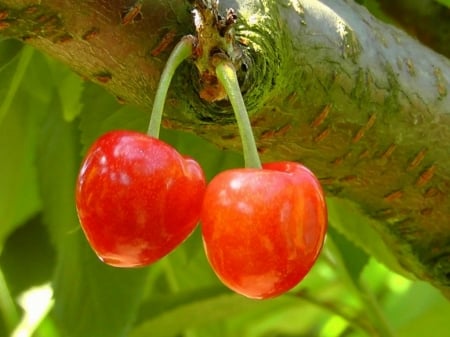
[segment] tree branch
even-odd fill
[[[400,30],[377,21],[362,7],[348,0],[241,1],[223,0],[222,8],[234,8],[239,16],[237,34],[247,59],[242,76],[245,98],[263,160],[300,160],[317,173],[329,195],[351,201],[370,219],[376,220],[376,228],[405,268],[450,294],[450,100],[449,92],[450,72],[449,60],[423,46]],[[60,1],[0,0],[0,10],[3,14],[0,24],[1,34],[21,39],[68,65],[82,76],[105,87],[120,99],[149,111],[161,70],[171,48],[180,37],[194,31],[189,2],[180,0],[144,2],[141,9],[143,20],[123,25],[123,1]],[[167,126],[192,131],[225,148],[241,149],[230,105],[223,102],[206,102],[199,97],[199,78],[192,65],[183,65],[168,97],[165,116]]]

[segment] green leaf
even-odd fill
[[[363,214],[359,207],[354,203],[350,201],[334,197],[332,198],[327,198],[327,204],[330,223],[334,228],[357,246],[368,254],[372,256],[392,270],[407,277],[412,278],[410,274],[400,266],[395,256],[391,253],[391,249],[386,244],[379,234],[374,228],[376,228],[376,222]]]
[[[47,110],[46,103],[35,99],[24,100],[25,93],[21,85],[23,79],[34,71],[31,67],[27,67],[35,61],[32,51],[28,48],[22,51],[19,57],[0,70],[0,157],[3,161],[0,170],[0,253],[4,239],[17,227],[38,211],[41,206],[36,177],[36,168],[34,164],[37,134],[40,128],[41,121]]]
[[[8,67],[4,70],[8,73],[5,77],[5,85],[1,87],[4,89],[0,93],[0,124],[1,124],[6,115],[10,111],[13,101],[16,97],[17,93],[20,89],[20,85],[21,85],[31,61],[34,51],[29,47],[27,48],[23,48],[18,58],[17,63],[13,64],[13,67]],[[12,75],[10,78],[8,72],[12,70]]]
[[[43,319],[39,325],[36,329],[31,337],[63,337],[59,332],[52,318],[48,315],[43,318]]]
[[[149,115],[142,112],[133,107],[126,105],[120,105],[114,97],[108,93],[103,88],[91,83],[86,83],[81,97],[81,101],[83,105],[80,118],[81,142],[83,146],[83,153],[85,153],[90,145],[100,136],[110,130],[119,129],[133,130],[143,132],[147,127]]]
[[[74,195],[75,182],[80,164],[79,149],[79,136],[77,123],[65,121],[61,113],[61,105],[54,92],[51,113],[42,128],[39,161],[40,180],[44,206],[44,217],[59,254],[58,264],[54,278],[54,288],[55,306],[52,314],[63,336],[73,337],[98,336],[125,336],[136,314],[143,291],[147,273],[147,269],[117,269],[105,265],[97,258],[88,244],[80,228],[76,213]]]
[[[8,39],[0,41],[0,72],[13,61],[20,52],[22,50],[23,44],[17,40],[13,39]]]
[[[399,291],[392,293],[387,297],[385,313],[391,324],[397,332],[396,336],[403,337],[401,336],[416,337],[429,336],[450,337],[450,332],[448,322],[450,315],[450,302],[435,288],[424,282],[415,282],[405,291]]]
[[[161,139],[167,142],[176,148],[181,153],[196,159],[203,169],[208,180],[212,179],[216,174],[224,170],[232,168],[242,167],[244,166],[244,162],[242,154],[231,151],[225,151],[220,149],[211,143],[193,134],[179,131],[169,130],[162,129],[161,132]]]
[[[260,301],[250,300],[235,294],[223,286],[213,286],[193,289],[175,294],[167,294],[153,295],[143,306],[141,312],[141,318],[138,323],[135,333],[147,324],[159,321],[162,317],[171,316],[174,324],[178,324],[178,319],[187,320],[191,317],[194,321],[182,323],[182,326],[168,328],[161,326],[157,332],[149,332],[155,327],[151,325],[146,327],[149,336],[179,336],[186,329],[196,336],[251,336],[280,335],[281,331],[293,336],[299,335],[303,332],[305,336],[312,334],[311,327],[315,326],[317,322],[329,317],[329,313],[316,306],[297,298],[285,296],[276,299]],[[230,302],[222,300],[223,298],[231,298]],[[208,310],[204,306],[211,305],[212,309]],[[143,329],[140,334],[146,334]],[[241,307],[241,300],[245,307]],[[148,321],[141,321],[144,317]],[[205,308],[204,314],[200,312]]]
[[[53,77],[53,83],[57,84],[56,87],[62,106],[62,113],[65,121],[69,122],[74,120],[81,112],[82,106],[81,101],[81,97],[83,90],[83,80],[69,69],[63,65],[52,62],[51,73]]]
[[[62,251],[60,264],[56,274],[54,283],[55,299],[55,306],[53,314],[62,336],[69,337],[100,336],[126,336],[137,313],[140,302],[144,292],[144,288],[148,269],[119,269],[108,266],[103,263],[94,255],[83,234],[79,231],[63,241],[67,249]]]
[[[291,305],[297,301],[290,298],[284,297],[268,301],[260,301],[247,299],[237,294],[229,293],[204,298],[182,294],[174,296],[181,296],[192,297],[193,300],[162,312],[138,326],[130,333],[129,337],[145,337],[149,336],[168,337],[177,336],[187,329],[191,329],[213,324],[222,320],[231,318],[256,309],[260,309],[267,306],[273,307]]]
[[[6,322],[5,324],[3,317],[0,317],[0,335],[3,336],[7,336],[8,334],[8,330],[6,326]]]
[[[168,255],[162,262],[164,271],[166,276],[169,289],[173,292],[183,291],[195,289],[201,287],[201,288],[221,285],[217,277],[212,270],[206,258],[203,247],[200,228],[198,228],[184,243]],[[196,275],[195,279],[191,275]]]
[[[24,80],[42,70],[34,66],[38,64],[40,59],[32,48],[28,47],[17,53],[17,57],[13,56],[6,66],[1,67],[0,74],[0,154],[2,161],[0,168],[0,251],[2,251],[4,240],[15,230],[33,216],[40,211],[42,205],[37,180],[37,170],[35,165],[36,153],[36,145],[42,121],[48,110],[47,100],[42,100],[34,96],[28,98],[28,93],[24,85]],[[2,284],[2,297],[3,314],[6,314],[8,325],[11,329],[14,322],[13,307],[7,299],[9,292],[8,287],[17,292],[21,289],[17,286],[25,287],[24,283],[11,281],[11,269],[6,268],[6,276],[11,285]],[[25,282],[35,281],[35,269],[26,270],[23,265],[19,266],[28,273]],[[41,76],[39,84],[44,87]],[[26,247],[19,247],[25,253]],[[52,262],[46,261],[50,267]],[[18,269],[18,263],[13,266]],[[37,260],[35,266],[40,265]],[[9,248],[5,253],[11,252]],[[2,255],[3,259],[8,255]]]
[[[406,292],[396,296],[388,307],[387,316],[392,323],[397,329],[397,337],[418,337],[429,336],[450,337],[450,331],[448,323],[450,315],[450,302],[441,295],[439,291],[424,282],[416,282]]]
[[[360,248],[347,239],[344,235],[340,234],[337,230],[332,227],[328,228],[328,234],[333,238],[333,242],[338,248],[348,273],[354,282],[358,282],[360,277],[361,273],[368,262],[370,258],[368,254]]]
[[[418,337],[429,336],[450,337],[449,321],[450,313],[450,304],[447,302],[435,306],[429,310],[428,310],[403,327],[398,330],[397,335],[399,337]]]
[[[42,225],[40,216],[35,216],[24,225],[15,230],[8,238],[5,243],[3,251],[0,257],[0,269],[2,270],[12,296],[15,298],[22,292],[33,286],[40,285],[50,281],[56,261],[55,251],[49,239],[46,228]]]
[[[40,200],[35,179],[36,170],[33,164],[34,150],[33,123],[24,116],[25,111],[21,108],[16,106],[17,110],[7,115],[0,127],[0,157],[3,158],[0,167],[0,249],[0,253],[2,249],[2,244],[6,237],[18,226],[39,210],[40,206]]]
[[[229,289],[219,283],[218,285],[203,287],[199,287],[174,293],[168,293],[165,291],[153,291],[147,300],[142,303],[139,312],[137,320],[139,324],[141,323],[157,317],[169,311],[175,310],[178,307],[187,305],[191,303],[212,298],[218,296],[231,293]],[[160,263],[164,265],[164,262]]]

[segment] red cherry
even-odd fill
[[[91,146],[83,163],[78,177],[76,189],[76,203],[79,220],[89,242],[96,254],[107,264],[119,267],[130,267],[147,265],[165,256],[190,235],[198,221],[206,185],[203,171],[197,162],[192,159],[182,157],[174,148],[155,138],[139,133],[128,131],[112,131],[102,136]]]
[[[310,270],[318,256],[324,241],[327,224],[327,211],[322,189],[313,173],[300,164],[291,162],[277,162],[263,165],[263,169],[254,169],[250,168],[229,170],[221,173],[212,180],[206,190],[201,216],[202,234],[207,257],[213,269],[221,281],[231,289],[247,297],[263,299],[280,295],[298,284]]]

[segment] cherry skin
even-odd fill
[[[206,190],[200,219],[204,246],[208,260],[220,280],[227,286],[236,292],[250,298],[263,299],[281,295],[299,283],[310,270],[318,256],[322,247],[327,227],[327,212],[322,188],[313,173],[300,164],[292,162],[265,163],[262,169],[235,169],[222,172],[211,181]]]
[[[147,265],[165,256],[187,238],[194,229],[198,221],[206,185],[203,171],[197,162],[192,159],[181,156],[174,148],[155,138],[136,132],[119,130],[107,133],[98,139],[89,149],[81,168],[76,185],[76,206],[82,228],[93,250],[107,264],[118,267],[133,267]]]

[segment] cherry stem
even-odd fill
[[[262,168],[254,137],[247,110],[242,96],[237,77],[235,68],[231,62],[227,60],[220,60],[216,66],[216,74],[219,81],[225,89],[234,111],[242,141],[245,167],[250,168]]]
[[[147,134],[155,138],[159,138],[160,129],[164,106],[168,90],[176,69],[186,59],[192,55],[193,51],[193,47],[195,40],[194,36],[189,35],[183,37],[174,48],[169,57],[161,75],[155,97],[148,129]]]

